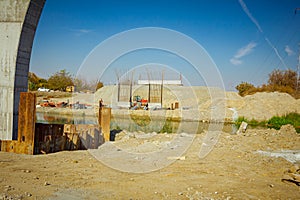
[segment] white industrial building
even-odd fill
[[[178,85],[182,86],[183,85],[182,80],[138,80],[138,85],[162,85],[160,84],[167,85]]]

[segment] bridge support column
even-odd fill
[[[1,46],[0,53],[0,140],[16,140],[18,137],[18,115],[20,92],[26,92],[28,85],[28,79],[29,65],[33,41],[40,15],[44,6],[45,0],[0,0],[0,42]]]

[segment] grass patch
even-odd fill
[[[267,126],[273,128],[274,128],[278,130],[283,125],[289,124],[293,125],[297,132],[298,133],[300,133],[300,114],[296,113],[290,113],[288,114],[280,117],[276,116],[272,117],[269,121],[268,119]]]
[[[150,124],[151,123],[151,119],[150,116],[144,116],[132,115],[132,114],[130,115],[132,120],[139,126],[144,127]]]
[[[248,125],[256,127],[254,126],[264,126],[266,125],[266,121],[260,121],[253,119],[249,120],[242,116],[243,117],[239,117],[235,122],[236,125],[239,126],[240,126],[243,121],[248,123]]]
[[[268,120],[264,121],[260,121],[253,119],[249,120],[244,117],[240,117],[235,121],[235,125],[239,127],[242,122],[244,121],[249,124],[247,125],[253,126],[257,126],[273,128],[279,130],[283,125],[290,124],[296,129],[297,133],[300,133],[300,114],[298,113],[289,113],[289,114],[282,116],[275,116]]]
[[[172,124],[170,120],[166,120],[164,125],[160,131],[160,133],[172,133],[173,131],[173,129]]]

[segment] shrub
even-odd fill
[[[297,74],[295,71],[289,69],[287,70],[278,70],[279,69],[272,71],[269,75],[269,77],[268,84],[271,86],[279,87],[278,86],[282,88],[287,87],[293,89],[291,90],[296,90]]]
[[[267,122],[268,126],[269,127],[277,129],[281,129],[279,128],[283,125],[289,124],[293,125],[297,132],[298,133],[300,133],[300,114],[296,113],[290,113],[284,116],[278,117],[280,116],[275,116],[273,117]]]
[[[260,121],[253,119],[249,120],[242,116],[243,117],[239,117],[235,122],[236,125],[239,126],[240,126],[240,125],[243,121],[247,123],[248,125],[253,126],[265,126],[266,122],[267,121]]]
[[[248,92],[255,89],[254,85],[251,84],[246,82],[242,82],[242,83],[236,86],[236,90],[237,89],[240,96],[244,96],[248,94],[250,93]]]
[[[270,128],[274,128],[278,130],[280,129],[282,125],[291,124],[295,129],[297,133],[300,133],[300,114],[298,113],[290,113],[284,116],[275,116],[270,119],[267,121],[258,121],[254,119],[250,120],[249,120],[244,117],[243,116],[238,118],[235,122],[235,124],[238,128],[243,121],[244,121],[248,123],[248,125],[253,126],[260,126],[264,127],[266,126]]]
[[[235,87],[237,89],[240,96],[244,96],[253,94],[257,92],[275,92],[275,91],[289,94],[295,98],[298,99],[300,98],[300,87],[298,84],[298,91],[297,88],[297,74],[295,71],[288,69],[290,70],[275,70],[270,73],[269,76],[268,84],[263,84],[263,85],[259,87],[255,87],[251,84],[246,82],[243,82]]]

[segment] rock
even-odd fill
[[[298,164],[294,165],[287,171],[290,173],[300,173],[300,168]]]
[[[300,174],[288,173],[286,174],[284,174],[281,180],[282,180],[282,182],[294,183],[295,184],[298,186],[300,186]]]
[[[300,174],[293,174],[291,175],[294,180],[297,181],[300,186]]]
[[[129,138],[136,138],[136,134],[134,133],[128,133]]]
[[[31,197],[33,195],[31,193],[27,192],[25,192],[25,196]]]
[[[193,187],[189,187],[188,186],[187,191],[189,191],[193,190]]]
[[[47,186],[51,184],[46,181],[44,184],[44,186]]]
[[[167,157],[168,160],[184,160],[187,158],[184,156],[179,156],[175,157]]]
[[[120,132],[115,135],[115,141],[118,141],[127,138],[124,136],[127,136],[127,132],[124,130]]]
[[[180,137],[191,137],[194,136],[187,133],[182,133],[181,132]]]
[[[8,199],[7,195],[5,194],[1,194],[1,199]]]

